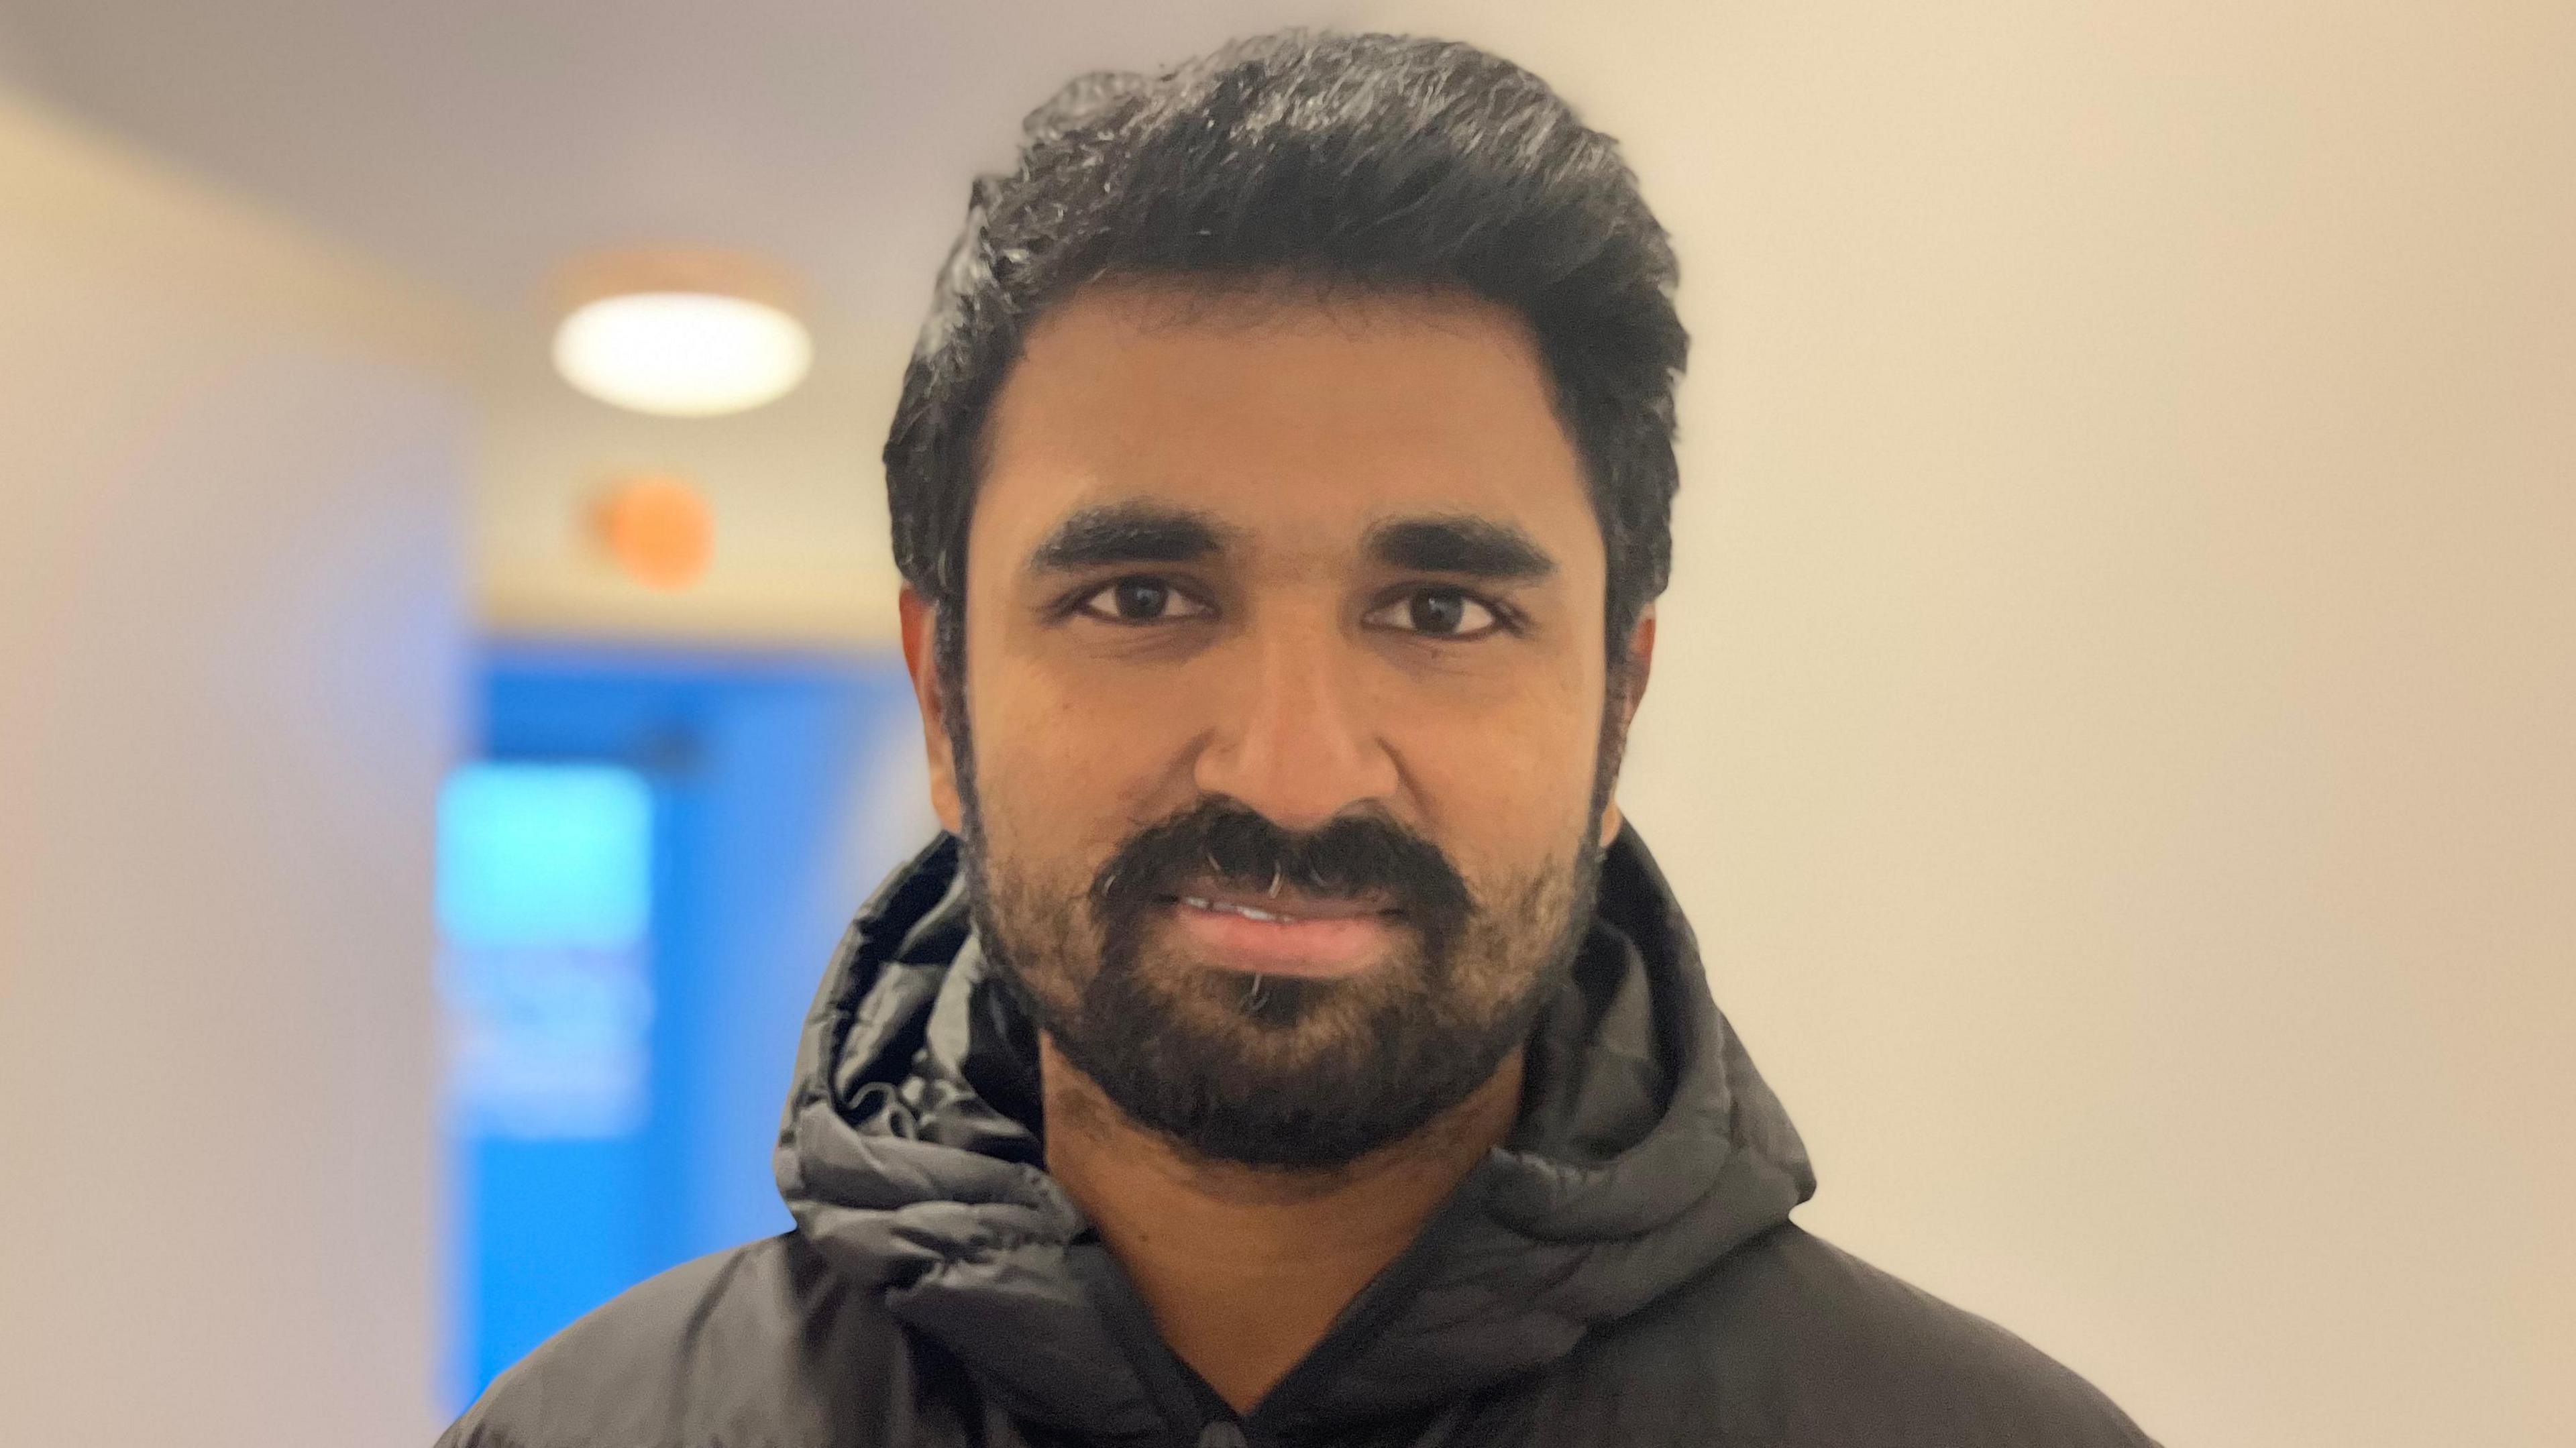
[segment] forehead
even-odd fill
[[[1375,519],[1424,515],[1477,516],[1512,525],[1541,540],[1574,577],[1599,576],[1602,547],[1579,460],[1557,416],[1545,367],[1528,327],[1511,311],[1471,296],[1420,292],[1317,295],[1128,284],[1091,286],[1050,310],[1034,328],[992,411],[969,552],[1008,564],[1074,509],[1144,499],[1217,514],[1257,548],[1352,546]]]

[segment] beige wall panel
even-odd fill
[[[470,436],[449,381],[458,337],[448,317],[279,228],[13,106],[0,103],[0,1438],[14,1444],[306,1448],[421,1444],[435,1431],[433,1004],[431,997],[431,806],[460,724],[462,573],[457,548]]]
[[[1810,1139],[1823,1183],[1810,1226],[2023,1333],[2097,1379],[2168,1443],[2206,1448],[2343,1448],[2576,1443],[2576,1051],[2576,316],[2576,9],[2565,5],[1479,4],[1373,6],[1382,23],[1479,38],[1533,65],[1624,139],[1679,243],[1698,358],[1683,401],[1685,487],[1657,670],[1621,796],[1672,871],[1708,948],[1717,990]]]

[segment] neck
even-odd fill
[[[1255,1168],[1197,1158],[1128,1119],[1041,1037],[1047,1167],[1084,1211],[1138,1289],[1165,1342],[1238,1412],[1248,1412],[1324,1335],[1340,1311],[1413,1240],[1470,1169],[1507,1135],[1518,1113],[1523,1061],[1518,1051],[1467,1099],[1409,1137],[1348,1165],[1319,1172]]]

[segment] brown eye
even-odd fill
[[[1081,612],[1120,623],[1143,624],[1196,616],[1208,611],[1162,579],[1140,576],[1117,580],[1086,597],[1079,606]]]
[[[1124,580],[1109,589],[1113,602],[1113,612],[1120,618],[1133,621],[1149,620],[1161,616],[1170,600],[1170,591],[1167,586],[1153,580]]]
[[[1495,629],[1501,621],[1492,607],[1463,591],[1449,588],[1420,589],[1373,612],[1367,621],[1426,637],[1456,639],[1479,637]]]
[[[1460,595],[1452,593],[1424,593],[1415,595],[1409,602],[1410,623],[1416,631],[1431,634],[1450,634],[1459,631],[1467,611],[1467,601]]]

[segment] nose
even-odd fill
[[[1203,793],[1234,798],[1286,829],[1315,829],[1356,804],[1388,799],[1399,786],[1399,771],[1377,728],[1361,653],[1328,620],[1276,618],[1239,639],[1227,681],[1209,701],[1217,716],[1194,765],[1195,783]]]

